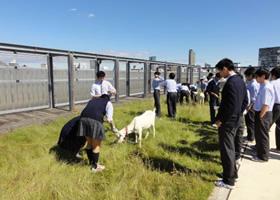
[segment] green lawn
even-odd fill
[[[56,144],[62,127],[69,119],[62,118],[54,122],[42,125],[34,125],[13,131],[0,138],[0,148],[1,152],[0,161],[0,200],[21,199],[72,199],[92,199],[96,200],[111,199],[125,200],[142,199],[148,200],[157,199],[207,199],[213,190],[213,182],[216,178],[216,173],[221,172],[220,160],[218,150],[217,130],[211,128],[209,122],[209,106],[177,106],[177,121],[172,121],[166,117],[167,109],[164,103],[165,97],[162,97],[162,120],[156,120],[156,135],[154,139],[151,133],[147,140],[143,140],[141,149],[136,145],[127,143],[119,144],[114,144],[115,136],[109,129],[108,123],[105,125],[107,132],[107,140],[102,145],[99,162],[107,167],[102,173],[92,173],[89,168],[86,153],[82,150],[82,159],[75,158],[72,153],[59,148]],[[133,117],[138,115],[149,109],[153,110],[153,99],[148,99],[124,105],[116,106],[114,112],[114,117],[117,128],[121,129],[131,121]]]

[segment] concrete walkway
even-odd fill
[[[234,190],[225,189],[217,188],[216,186],[209,200],[272,200],[280,200],[280,190],[279,186],[280,172],[280,154],[272,153],[271,151],[269,161],[265,163],[258,163],[251,161],[251,157],[255,154],[251,147],[255,144],[253,143],[244,144],[242,160],[242,164],[240,165],[238,173],[239,179]],[[270,136],[270,147],[275,149],[275,124],[271,127]],[[247,135],[246,128],[244,132],[246,136]]]

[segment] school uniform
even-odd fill
[[[157,117],[161,117],[161,113],[160,100],[160,83],[164,81],[164,79],[160,77],[156,78],[155,78],[152,83],[153,89],[154,87],[154,95],[153,93],[154,101],[155,102],[154,105],[156,109],[156,115]]]
[[[82,111],[77,136],[85,136],[100,140],[106,140],[105,132],[103,124],[104,120],[104,116],[106,115],[108,121],[112,120],[113,112],[113,108],[112,104],[109,100],[102,98],[97,98],[90,100],[87,105]]]
[[[244,82],[240,77],[233,73],[227,80],[223,88],[222,95],[222,99],[220,107],[217,116],[217,120],[221,121],[222,123],[218,130],[221,157],[223,169],[223,182],[231,186],[235,186],[235,180],[238,176],[237,173],[237,169],[235,163],[235,143],[236,130],[240,121],[240,117],[244,111],[248,103],[247,93],[246,86]]]
[[[185,97],[187,105],[188,103],[189,105],[189,90],[188,86],[184,85],[181,85],[180,88],[180,103],[182,106],[183,102],[184,97]]]
[[[255,140],[255,113],[253,109],[251,108],[247,113],[245,116],[245,120],[247,128],[247,139],[248,141],[252,141]],[[250,100],[253,102],[255,102],[257,95],[259,91],[260,86],[255,79],[253,79],[247,83],[247,88],[250,93]]]
[[[267,82],[260,84],[260,87],[259,92],[256,98],[253,108],[255,111],[255,134],[256,146],[257,154],[256,156],[260,159],[264,161],[268,161],[269,157],[269,130],[272,123],[272,112],[274,101],[274,91],[273,86],[270,82]],[[268,110],[260,120],[260,113],[262,109],[263,105],[268,105]]]
[[[174,119],[176,116],[176,111],[177,93],[177,88],[176,81],[172,79],[171,79],[164,81],[161,85],[165,87],[166,87],[167,95],[167,100],[168,116]]]
[[[278,78],[278,79],[271,81],[272,86],[273,85],[275,97],[275,102],[274,104],[272,114],[273,112],[272,124],[275,123],[276,123],[275,134],[276,146],[277,150],[280,150],[280,78]]]
[[[197,92],[197,87],[194,85],[190,85],[190,87],[191,99],[195,101],[196,103],[196,99],[194,97],[194,92]]]
[[[209,93],[210,99],[209,103],[210,113],[211,124],[214,124],[216,122],[215,115],[215,111],[214,107],[217,106],[218,102],[218,98],[217,98],[210,93],[212,92],[218,95],[219,97],[220,87],[220,82],[218,81],[214,78],[215,79],[213,79],[209,82],[206,91],[207,89],[207,93]]]
[[[100,95],[106,94],[109,95],[111,95],[107,92],[112,90],[116,91],[116,90],[109,81],[103,80],[102,84],[99,80],[96,80],[93,84],[91,88],[90,93],[91,96]]]
[[[202,82],[200,87],[203,92],[204,92],[205,97],[204,101],[205,99],[205,102],[208,102],[208,94],[206,90],[207,86],[207,83],[206,82]]]

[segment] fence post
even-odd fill
[[[129,97],[130,95],[130,66],[129,61],[126,61],[126,96]]]
[[[115,81],[114,79],[115,83],[115,87],[116,91],[115,98],[115,103],[119,103],[119,91],[120,93],[119,86],[119,61],[117,58],[114,63],[115,65],[114,69],[116,70],[114,70],[115,76]]]
[[[143,98],[146,98],[147,96],[148,86],[148,82],[149,78],[148,80],[149,63],[147,62],[146,62],[144,64],[144,91]]]
[[[167,64],[164,64],[164,80],[167,80]],[[164,94],[166,94],[166,87],[164,90]]]
[[[181,81],[181,75],[182,67],[180,64],[177,68],[177,83],[181,83],[182,79]]]
[[[151,76],[152,64],[148,64],[148,93],[151,94],[152,93],[151,90],[151,86],[152,88],[151,83]]]
[[[191,67],[190,70],[191,70],[190,73],[190,83],[193,84],[193,67]]]
[[[53,108],[55,107],[54,96],[54,90],[53,73],[53,58],[51,54],[49,54],[47,55],[47,59],[48,75],[48,83],[49,99],[49,108]]]
[[[68,58],[68,79],[69,95],[69,110],[71,111],[73,110],[75,106],[75,102],[74,87],[74,64],[73,60],[74,58],[72,53],[69,53]]]

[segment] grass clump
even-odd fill
[[[63,118],[44,125],[35,125],[15,130],[0,138],[1,155],[0,160],[0,173],[1,177],[0,188],[0,199],[103,199],[116,199],[120,200],[147,199],[207,199],[211,193],[216,173],[221,171],[216,130],[212,129],[208,121],[209,115],[208,106],[191,105],[189,106],[177,106],[177,120],[173,121],[167,118],[167,109],[162,98],[162,120],[156,119],[156,137],[149,136],[147,140],[143,140],[141,149],[136,145],[127,143],[121,144],[114,144],[115,137],[107,124],[105,124],[107,140],[101,144],[100,163],[105,165],[106,169],[100,173],[92,173],[89,168],[86,153],[82,151],[82,159],[75,158],[74,153],[61,149],[56,145],[61,128],[70,118]],[[114,117],[117,128],[121,129],[126,125],[136,116],[141,114],[147,109],[153,110],[153,100],[148,99],[114,107]]]

